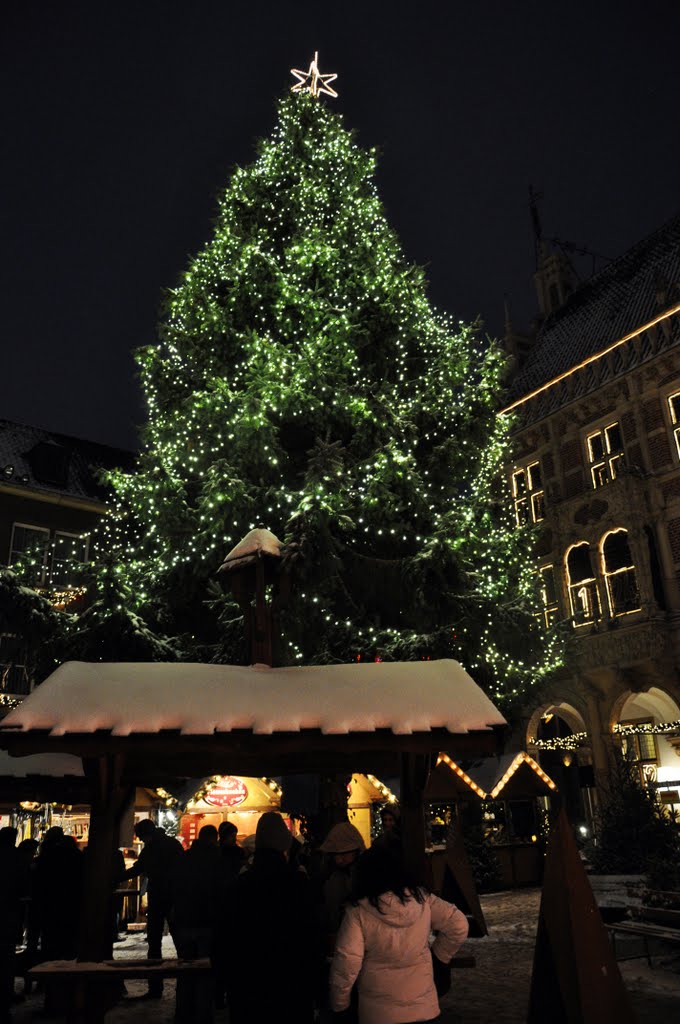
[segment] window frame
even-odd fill
[[[574,628],[595,624],[602,615],[602,606],[597,575],[597,568],[593,568],[593,561],[591,555],[591,543],[585,539],[569,545],[564,554],[564,568],[571,616]],[[589,554],[592,576],[572,582],[569,566],[569,555],[575,549],[583,546],[587,548]],[[591,584],[594,597],[592,604],[592,615],[588,618],[580,618],[579,608],[577,609],[575,599],[579,595],[579,590]],[[580,613],[584,613],[583,608]]]
[[[585,435],[585,449],[589,467],[592,487],[595,491],[617,479],[617,464],[623,464],[625,459],[625,450],[620,419],[606,423]],[[612,450],[609,433],[613,428],[617,428],[620,435],[620,447]],[[594,454],[592,442],[594,438],[599,438],[602,443],[602,453],[599,457]],[[599,470],[604,471],[601,478],[598,474]]]
[[[675,440],[675,456],[677,461],[680,461],[680,412],[676,418],[676,413],[672,404],[673,399],[677,399],[680,407],[680,390],[674,390],[666,395],[666,408],[670,422],[670,428]]]
[[[548,629],[555,625],[559,618],[559,597],[554,563],[551,562],[540,565],[538,569],[540,580],[540,589],[542,604],[541,612],[545,628]],[[548,600],[548,589],[544,582],[544,574],[548,570],[552,576],[552,582],[554,593],[554,600]]]
[[[543,474],[540,457],[530,462],[515,468],[511,471],[511,487],[516,526],[533,525],[543,521],[546,517],[545,489],[543,485]],[[533,487],[532,470],[538,466],[540,477],[540,483],[538,487]],[[517,477],[522,477],[524,481],[524,492],[520,493],[516,483]],[[520,507],[525,507],[527,511],[527,519],[522,519],[520,515]],[[542,514],[538,514],[539,510]]]
[[[624,527],[616,527],[605,532],[601,537],[598,545],[601,575],[604,582],[609,614],[612,619],[642,611],[641,603],[635,608],[622,611],[616,611],[612,585],[610,581],[612,577],[632,573],[636,586],[638,600],[640,600],[640,589],[638,581],[637,568],[633,560],[630,565],[608,572],[606,564],[604,546],[609,537],[623,532],[626,536],[631,559],[634,557],[630,548],[629,531]]]
[[[658,768],[660,761],[659,748],[656,734],[652,733],[620,735],[621,749],[624,757],[628,757],[627,747],[631,746],[634,757],[630,757],[630,763],[637,767],[643,785],[648,784],[650,780],[644,770],[645,766],[653,765]],[[654,725],[654,717],[647,716],[631,719],[622,720],[617,724],[621,726]],[[643,757],[640,742],[642,736],[650,738],[653,744],[654,757]]]
[[[50,544],[51,548],[51,556],[49,560],[49,581],[51,586],[63,590],[73,590],[72,586],[54,582],[55,562],[57,539],[60,537],[66,537],[76,540],[82,541],[84,545],[84,555],[82,560],[79,564],[83,565],[88,561],[89,555],[89,546],[90,538],[88,533],[80,534],[69,531],[54,529]]]
[[[48,571],[48,565],[50,561],[51,541],[51,531],[49,527],[37,526],[33,524],[16,521],[12,523],[12,530],[10,538],[10,545],[8,555],[8,566],[11,568],[15,562],[21,558],[23,551],[14,558],[15,546],[15,536],[17,528],[27,530],[46,535],[42,565],[39,576],[38,585],[44,585]]]

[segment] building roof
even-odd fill
[[[656,231],[581,285],[570,297],[566,303],[547,318],[539,330],[535,343],[509,389],[506,404],[510,404],[544,385],[606,349],[620,339],[655,319],[663,310],[657,299],[657,290],[665,290],[667,307],[680,303],[680,213]]]
[[[15,492],[21,489],[75,499],[102,502],[106,499],[106,491],[97,480],[97,471],[102,468],[131,467],[133,463],[133,453],[94,442],[75,438],[34,427],[0,419],[0,485],[11,486]]]
[[[0,746],[6,732],[44,731],[54,736],[105,731],[119,737],[173,730],[184,736],[201,736],[247,730],[257,735],[319,730],[322,736],[385,730],[401,736],[440,728],[457,735],[505,724],[503,716],[459,664],[449,659],[408,663],[376,663],[280,668],[171,663],[97,663],[69,662],[61,666],[0,722]]]

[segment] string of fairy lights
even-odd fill
[[[629,736],[651,735],[670,736],[680,736],[680,720],[673,721],[626,724],[615,723],[612,729],[612,734],[622,738]],[[545,739],[532,738],[528,742],[529,746],[545,751],[574,751],[590,744],[591,740],[585,730],[568,736]]]
[[[305,559],[305,580],[281,629],[291,662],[381,657],[456,656],[473,674],[482,673],[494,698],[512,697],[537,683],[560,662],[557,634],[535,635],[524,658],[511,655],[498,630],[512,621],[532,629],[535,583],[526,555],[526,539],[502,504],[490,500],[508,453],[509,417],[496,417],[503,357],[470,327],[432,310],[421,271],[406,264],[376,192],[374,154],[361,149],[336,115],[319,103],[312,88],[280,102],[278,124],[251,166],[237,169],[220,200],[215,234],[191,262],[179,286],[170,293],[158,343],[137,353],[148,409],[148,425],[137,472],[110,474],[117,501],[102,527],[101,545],[120,553],[120,566],[142,612],[191,567],[209,579],[227,549],[258,524],[318,557],[318,570]],[[336,567],[340,549],[362,559],[400,561],[413,576],[414,593],[434,571],[440,578],[443,602],[454,608],[453,627],[422,630],[381,619]],[[316,58],[303,78],[308,86],[321,82]]]
[[[116,500],[93,537],[94,556],[113,551],[116,575],[136,614],[167,629],[183,598],[189,576],[211,580],[226,551],[255,526],[264,525],[299,553],[300,577],[279,629],[291,663],[455,656],[496,699],[512,698],[539,683],[561,662],[559,633],[542,631],[535,616],[536,583],[525,531],[516,529],[509,496],[496,494],[508,458],[510,418],[497,416],[504,357],[470,326],[436,311],[429,302],[423,272],[407,263],[382,208],[375,183],[376,155],[359,147],[339,117],[318,101],[320,95],[335,96],[335,75],[321,74],[316,53],[307,71],[294,70],[294,94],[280,102],[277,125],[250,166],[237,168],[219,201],[215,232],[168,295],[158,341],[136,353],[149,415],[137,470],[108,474]],[[401,594],[390,614],[370,589],[384,565],[399,566]],[[525,639],[519,653],[506,638],[520,635]],[[368,569],[352,578],[361,559]]]

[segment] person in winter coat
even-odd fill
[[[251,1024],[271,1021],[277,1024],[313,1024],[314,996],[320,960],[320,944],[314,902],[309,880],[305,874],[290,867],[287,861],[293,837],[277,812],[265,812],[258,822],[252,868],[240,874],[226,895],[224,937],[227,943],[229,1024]],[[266,983],[255,985],[243,983],[252,975],[253,963],[266,964]]]
[[[352,987],[358,979],[359,1007],[359,1024],[411,1024],[434,1021],[439,1015],[439,1005],[433,977],[432,956],[447,964],[467,937],[468,925],[465,915],[455,907],[409,882],[399,861],[387,851],[371,849],[358,861],[354,903],[346,909],[338,936],[330,976],[330,1006],[337,1013],[349,1008]],[[433,930],[438,933],[431,951],[428,941]]]
[[[347,902],[353,889],[356,863],[360,855],[366,848],[359,830],[348,821],[344,821],[333,826],[319,849],[331,860],[324,875],[321,888],[322,918],[322,925],[326,939],[328,956],[332,954],[335,944],[335,940]]]
[[[219,849],[221,854],[224,874],[228,880],[234,879],[239,873],[246,859],[246,852],[237,844],[237,837],[238,831],[236,825],[229,821],[222,821],[219,826],[218,833]]]
[[[218,830],[210,824],[202,827],[191,847],[174,861],[170,875],[170,895],[173,936],[178,955],[182,959],[212,957],[221,891],[224,885],[222,857],[218,844]],[[177,981],[175,1021],[190,1024],[210,1024],[213,1019],[213,980],[211,976],[203,977],[180,975]]]
[[[161,946],[164,927],[170,908],[169,879],[175,861],[184,851],[179,841],[169,836],[161,829],[157,828],[150,819],[143,819],[135,825],[135,835],[144,842],[144,846],[136,862],[125,874],[127,879],[144,875],[148,878],[147,901],[147,926],[148,958],[161,960],[162,956]],[[162,998],[163,980],[157,978],[149,979],[147,998]]]
[[[379,810],[382,826],[382,833],[372,842],[372,848],[384,850],[397,857],[402,857],[402,842],[398,807],[392,803],[387,803]]]

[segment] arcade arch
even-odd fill
[[[662,802],[680,806],[680,759],[676,748],[671,742],[670,736],[662,731],[652,731],[666,725],[680,722],[680,707],[674,697],[659,687],[650,687],[647,691],[636,692],[628,691],[620,696],[612,708],[610,727],[618,739],[624,752],[639,768],[642,781],[656,785]],[[680,732],[680,726],[674,730],[676,737]]]

